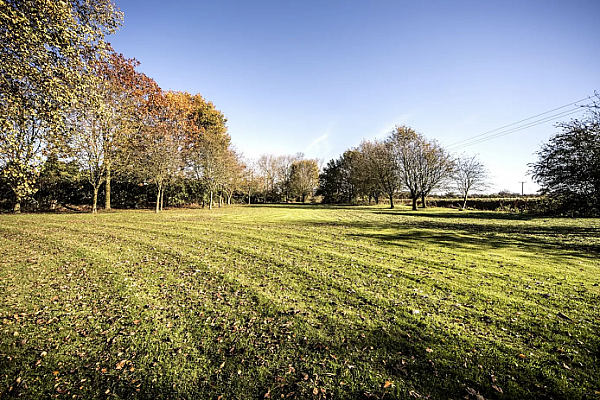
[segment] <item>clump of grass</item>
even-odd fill
[[[599,346],[600,219],[549,219],[497,213],[463,212],[435,209],[414,213],[402,208],[393,211],[374,207],[256,206],[212,210],[176,210],[157,215],[147,212],[123,212],[95,215],[40,215],[0,216],[0,397],[45,398],[49,397],[186,398],[422,398],[593,398],[600,395]]]

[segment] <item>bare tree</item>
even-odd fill
[[[487,169],[483,163],[478,160],[476,156],[467,156],[463,154],[454,160],[455,166],[452,178],[455,187],[461,195],[463,199],[462,209],[466,208],[467,201],[469,193],[476,191],[482,191],[489,187],[487,180],[488,180],[489,174]]]

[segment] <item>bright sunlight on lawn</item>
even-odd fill
[[[202,210],[174,210],[160,214],[127,211],[95,215],[83,214],[2,215],[0,223],[0,399],[19,395],[25,398],[208,398],[473,398],[598,398],[600,394],[600,309],[600,219],[537,218],[502,213],[460,212],[438,209],[415,212],[374,207],[336,207],[271,205]]]

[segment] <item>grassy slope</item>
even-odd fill
[[[95,215],[0,215],[0,398],[21,394],[26,397],[211,398],[311,398],[397,397],[475,398],[477,392],[486,398],[597,398],[600,394],[600,315],[598,300],[600,296],[600,220],[527,218],[498,213],[458,212],[435,209],[413,213],[405,209],[256,206],[212,210],[169,211],[159,215],[146,212],[123,212]]]

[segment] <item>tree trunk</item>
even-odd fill
[[[163,209],[164,203],[164,189],[165,188],[161,189],[161,194],[160,198],[161,196],[160,207],[160,211],[164,210]]]
[[[233,191],[230,195],[229,193],[227,199],[227,204],[230,205],[231,205],[231,201],[233,193]]]
[[[22,198],[18,197],[17,198],[14,205],[13,212],[13,213],[18,214],[22,213],[21,212],[21,199]]]
[[[97,213],[97,204],[98,196],[99,186],[95,186],[93,189],[93,200],[92,209],[92,213]]]
[[[106,163],[106,172],[105,193],[105,204],[104,208],[108,211],[111,210],[111,167],[110,163]]]
[[[161,188],[161,185],[158,185],[157,187],[157,191],[156,204],[155,213],[159,213],[160,211]]]
[[[426,195],[421,195],[422,204],[422,208],[426,208],[427,207],[426,204]]]
[[[248,205],[252,204],[251,203],[251,191],[249,187],[248,192]]]
[[[466,209],[468,194],[468,193],[467,191],[464,195],[463,200],[463,204],[462,208],[463,210]]]
[[[222,202],[223,204],[222,197],[223,199],[222,193],[219,193],[219,208],[223,207],[222,206]]]
[[[213,192],[211,189],[210,193],[209,206],[209,210],[212,210],[213,202]]]
[[[393,193],[389,194],[387,195],[389,195],[390,205],[390,209],[393,209],[394,208]]]
[[[413,211],[417,211],[417,206],[418,196],[414,195],[412,197],[412,209]]]

